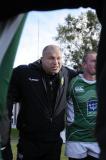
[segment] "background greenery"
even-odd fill
[[[55,38],[55,40],[59,42],[63,53],[64,54],[63,56],[64,64],[69,66],[70,67],[74,67],[74,65],[78,66],[79,70],[80,69],[82,60],[82,57],[89,51],[94,50],[92,51],[97,51],[98,49],[98,45],[100,32],[101,30],[101,26],[99,22],[95,11],[90,9],[86,11],[88,12],[83,12],[78,15],[74,16],[73,16],[70,14],[67,15],[64,20],[64,23],[60,24],[58,24],[57,29],[57,35]]]
[[[16,129],[12,129],[11,134],[11,139],[12,149],[14,157],[13,160],[16,160],[16,148],[18,137],[18,133]],[[64,156],[64,147],[65,147],[63,143],[61,155],[61,160],[68,160],[67,157]]]

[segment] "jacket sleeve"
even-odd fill
[[[70,82],[72,78],[78,75],[79,74],[75,71],[71,69],[67,68],[69,73],[69,82]]]
[[[19,69],[20,71],[19,67],[18,67],[14,69],[12,75],[11,80],[9,86],[7,100],[7,107],[10,120],[12,115],[13,104],[19,102],[20,100],[20,94],[19,89],[20,91],[19,87],[19,83],[20,73]]]

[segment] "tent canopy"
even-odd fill
[[[13,0],[15,1],[11,0],[5,2],[5,0],[0,4],[0,21],[3,21],[8,19],[12,17],[17,15],[18,14],[28,12],[34,10],[42,11],[62,9],[66,9],[66,8],[68,9],[82,7],[90,7],[95,9],[97,5],[98,1],[99,0],[57,0],[59,1],[55,0]]]

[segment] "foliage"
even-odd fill
[[[57,35],[55,38],[60,44],[61,47],[64,54],[64,64],[67,65],[71,65],[71,62],[75,63],[74,64],[79,66],[81,62],[82,56],[87,52],[91,50],[96,51],[97,51],[97,49],[99,38],[101,27],[101,26],[98,20],[95,12],[91,10],[86,11],[88,12],[82,13],[78,16],[75,16],[75,17],[70,14],[65,18],[65,22],[63,25],[59,24],[57,28]]]

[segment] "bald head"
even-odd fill
[[[42,55],[43,58],[46,54],[51,54],[55,52],[61,52],[60,48],[58,46],[54,45],[50,45],[46,46],[43,50]]]
[[[83,62],[86,62],[88,57],[93,55],[97,55],[98,54],[94,51],[90,51],[86,53],[83,57]]]
[[[55,45],[49,45],[47,46],[43,49],[41,61],[42,61],[42,66],[46,73],[49,74],[55,74],[59,72],[61,68],[62,64],[62,55],[61,51],[59,47]]]
[[[85,56],[84,54],[83,61],[82,65],[84,73],[84,77],[88,80],[95,80],[96,68],[96,61],[97,53],[93,51],[88,52]]]

